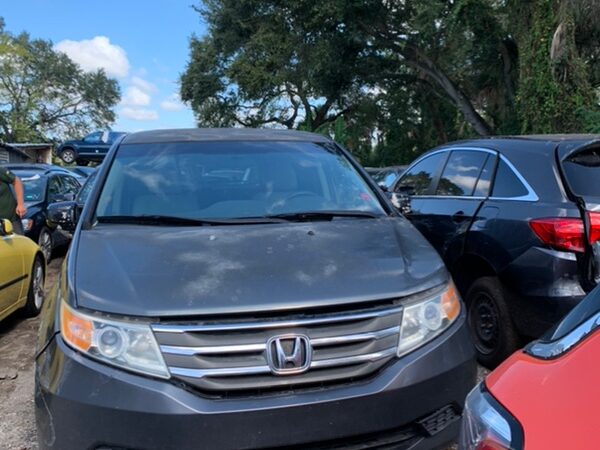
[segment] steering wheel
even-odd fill
[[[317,194],[313,192],[307,191],[298,191],[286,197],[282,200],[284,203],[292,200],[297,198],[306,197],[315,197],[321,200],[323,200],[323,198]]]

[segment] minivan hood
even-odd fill
[[[377,219],[358,219],[324,222],[192,227],[171,227],[101,224],[79,233],[74,261],[77,305],[99,311],[125,315],[155,317],[177,317],[266,312],[303,309],[394,298],[413,294],[444,283],[448,275],[439,256],[425,240],[404,218],[385,218]]]

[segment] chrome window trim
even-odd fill
[[[572,349],[600,326],[600,313],[596,313],[591,317],[561,338],[555,341],[547,342],[535,341],[526,348],[526,352],[535,357],[542,359],[552,359],[558,357]]]
[[[524,186],[528,192],[526,195],[515,197],[500,197],[490,196],[489,199],[492,200],[503,200],[516,201],[537,202],[539,198],[533,189],[521,174],[510,161],[503,154],[499,154],[501,160],[505,162],[514,174]]]
[[[490,196],[486,197],[476,196],[444,196],[432,194],[426,195],[414,195],[410,198],[421,199],[431,198],[440,199],[466,199],[483,200],[487,199],[492,200],[515,201],[538,202],[539,198],[534,190],[512,163],[501,153],[494,150],[478,147],[448,147],[431,152],[421,156],[408,167],[396,184],[400,182],[403,176],[409,172],[412,168],[428,157],[441,153],[455,151],[479,151],[498,156],[504,161],[526,189],[528,193],[526,195],[515,197],[502,197]]]

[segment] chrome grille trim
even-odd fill
[[[395,355],[397,351],[396,346],[385,350],[368,354],[353,356],[321,360],[311,362],[311,369],[315,368],[327,368],[350,365],[358,364],[366,362],[373,362],[383,358]]]
[[[172,376],[197,389],[211,393],[223,393],[228,396],[234,393],[271,391],[275,389],[285,390],[298,387],[341,383],[373,375],[384,368],[387,363],[396,357],[403,311],[403,307],[397,304],[385,307],[380,305],[371,308],[337,313],[331,312],[303,316],[299,314],[285,317],[218,322],[214,320],[206,323],[187,324],[165,323],[151,325],[164,359]],[[306,338],[307,364],[302,372],[294,372],[292,367],[286,368],[287,374],[279,367],[281,359],[274,359],[274,353],[282,350],[280,339],[287,340],[284,358],[291,355],[296,347],[289,342],[299,336]]]
[[[266,350],[266,343],[258,343],[256,344],[224,345],[222,346],[201,346],[191,347],[181,346],[161,345],[160,348],[163,353],[186,356],[237,353],[243,353],[260,352]],[[351,334],[346,335],[311,339],[311,345],[315,347],[331,345],[348,344],[361,342],[369,340],[380,339],[399,333],[401,327],[397,326],[374,332]]]
[[[192,378],[215,377],[247,376],[272,373],[269,366],[251,366],[247,367],[241,367],[217,369],[193,369],[178,367],[170,367],[171,375],[177,375]],[[327,368],[344,366],[376,361],[386,357],[393,356],[397,351],[396,346],[385,350],[368,354],[330,359],[319,360],[311,362],[310,369]]]
[[[212,346],[203,346],[191,347],[181,346],[161,345],[160,348],[163,353],[188,356],[199,355],[224,354],[229,353],[247,353],[264,351],[266,348],[266,343],[261,343],[257,344],[246,344],[234,345]]]
[[[345,314],[284,321],[241,322],[239,323],[234,322],[221,324],[188,325],[166,324],[153,324],[152,328],[154,332],[173,333],[199,332],[230,331],[264,329],[285,328],[300,327],[314,325],[323,325],[333,323],[349,322],[387,316],[398,313],[402,311],[402,306],[353,314]]]

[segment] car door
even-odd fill
[[[89,134],[85,137],[80,145],[79,154],[88,155],[92,155],[99,154],[103,145],[102,138],[103,132],[94,132]]]
[[[3,235],[0,230],[0,319],[19,299],[25,280],[24,259],[23,254],[16,242],[14,234],[8,235]]]
[[[440,151],[442,167],[436,166],[437,175],[432,174],[428,189],[414,195],[411,199],[411,212],[408,217],[441,255],[447,264],[451,264],[461,253],[467,231],[482,203],[488,195],[490,182],[496,161],[496,156],[494,152],[482,149],[457,149]],[[401,179],[398,187],[410,172],[414,173],[414,169],[410,169]]]

